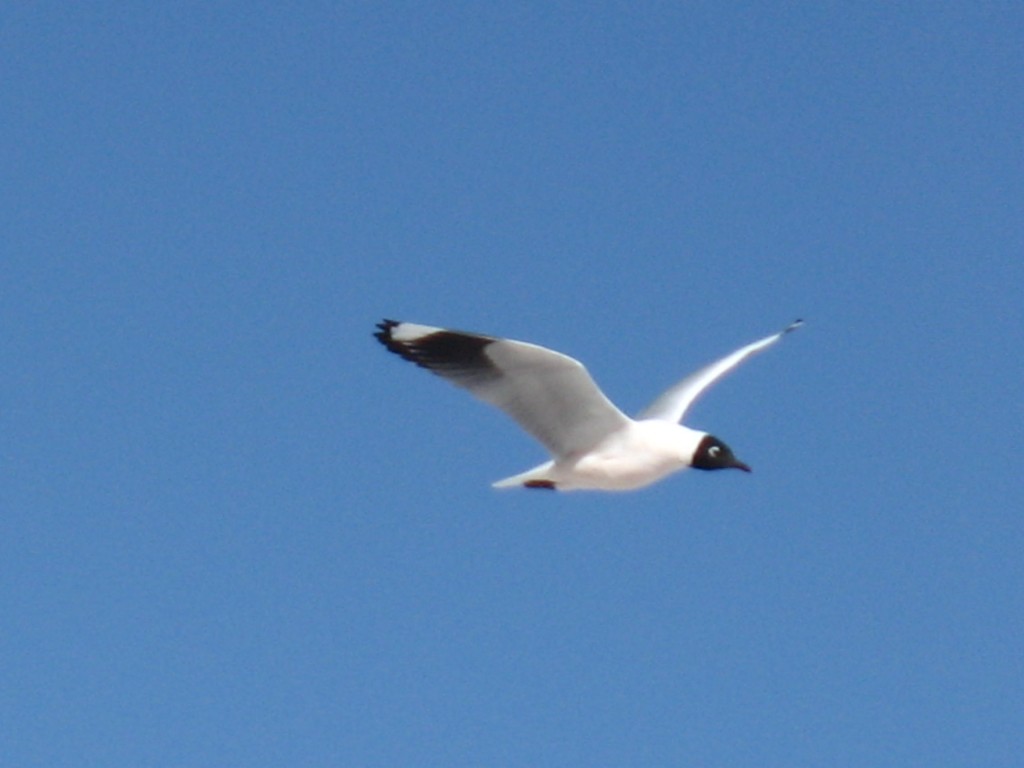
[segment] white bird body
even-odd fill
[[[689,462],[705,434],[682,425],[660,420],[631,420],[621,428],[608,435],[592,448],[581,455],[570,455],[546,462],[526,472],[495,482],[492,487],[501,488],[521,486],[544,487],[549,484],[560,490],[589,489],[611,491],[633,490],[650,484],[678,471],[689,468]]]
[[[678,423],[696,399],[711,385],[750,356],[766,348],[803,323],[799,320],[777,333],[746,346],[688,376],[659,397],[638,419],[630,419],[607,399],[581,363],[571,357],[534,344],[389,320],[380,323],[376,338],[391,351],[465,389],[478,398],[503,410],[548,449],[553,459],[527,471],[495,482],[497,488],[517,487],[617,491],[641,488],[685,468],[750,470],[718,438]]]

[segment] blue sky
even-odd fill
[[[16,766],[513,766],[694,765],[709,766],[1017,766],[1024,748],[1024,482],[1021,469],[1024,324],[1024,10],[1012,3],[601,3],[17,4],[2,11],[2,264],[0,415],[0,759]],[[631,495],[494,492],[489,483],[542,461],[544,453],[500,414],[384,352],[369,335],[382,316],[524,338],[582,358],[610,397],[633,413],[692,368],[804,316],[808,325],[716,387],[688,419],[727,441],[755,473],[687,473]]]

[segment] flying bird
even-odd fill
[[[732,468],[751,472],[724,442],[708,433],[686,427],[679,422],[704,391],[752,355],[768,347],[803,324],[799,319],[779,332],[745,346],[699,370],[666,391],[634,419],[624,414],[604,395],[580,361],[556,351],[525,342],[385,319],[374,336],[390,351],[469,391],[472,395],[501,409],[547,449],[552,459],[527,471],[495,482],[495,488],[521,487],[566,490],[586,489],[612,491],[639,489],[689,467],[705,470]]]

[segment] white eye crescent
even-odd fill
[[[708,455],[713,458],[718,456],[721,452],[720,447],[716,445],[709,448],[708,451]]]

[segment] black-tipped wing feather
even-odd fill
[[[387,349],[465,389],[475,396],[503,410],[558,458],[584,452],[612,432],[628,423],[629,419],[605,397],[582,365],[573,358],[533,344],[426,326],[387,320],[378,325],[376,337]]]
[[[378,324],[379,330],[374,335],[388,350],[415,364],[462,386],[468,386],[463,380],[478,380],[500,375],[484,352],[485,348],[498,339],[486,336],[448,331],[389,320]],[[413,328],[431,332],[401,340],[394,337],[395,332],[409,334]]]

